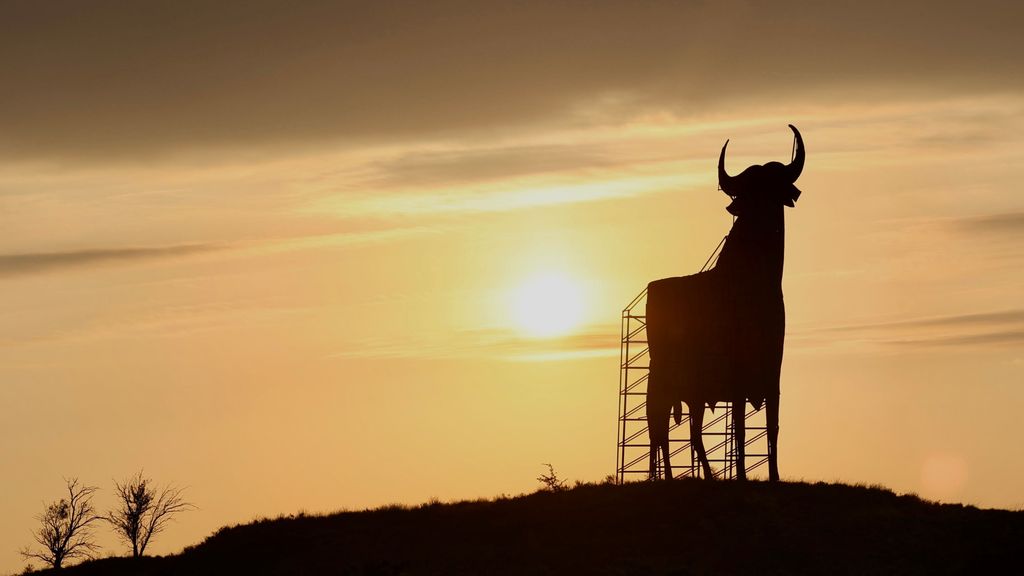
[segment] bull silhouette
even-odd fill
[[[794,186],[804,167],[805,151],[800,132],[790,124],[795,140],[795,153],[790,165],[774,162],[751,166],[735,177],[724,169],[728,139],[722,149],[718,166],[719,188],[733,200],[726,209],[736,217],[714,268],[694,275],[656,280],[648,285],[646,318],[650,360],[646,408],[650,441],[650,477],[656,477],[657,450],[661,449],[666,480],[672,478],[669,444],[670,411],[678,425],[681,420],[681,401],[689,408],[691,443],[706,478],[714,478],[701,436],[705,405],[713,409],[718,402],[732,403],[738,479],[745,480],[745,406],[748,401],[756,408],[766,407],[766,416],[770,481],[779,480],[777,456],[780,380],[785,330],[785,311],[782,289],[784,250],[784,207],[793,207],[801,192]]]

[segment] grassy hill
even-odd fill
[[[413,508],[395,507],[320,516],[289,517],[224,528],[179,555],[159,558],[98,560],[61,571],[69,576],[104,575],[284,575],[317,574],[387,575],[452,574],[457,575],[688,574],[949,574],[982,573],[1004,565],[1020,571],[1020,547],[1024,541],[1024,513],[931,503],[882,489],[832,484],[684,481],[586,486],[560,492],[544,492],[492,501],[433,503]]]

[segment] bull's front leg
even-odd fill
[[[668,442],[669,415],[670,406],[659,392],[658,388],[654,387],[648,390],[646,410],[649,441],[649,477],[653,480],[659,478],[657,463],[659,449],[663,451],[664,457],[663,462],[667,480],[671,478],[671,470],[668,460],[668,452],[667,448]]]
[[[777,452],[778,448],[779,420],[780,399],[778,394],[768,396],[766,400],[766,420],[768,447],[769,469],[769,481],[773,482],[777,482],[780,478],[778,466],[778,456]]]
[[[666,432],[662,446],[663,462],[664,476],[665,480],[673,480],[673,474],[670,459],[670,448],[668,439],[668,435]]]
[[[654,444],[652,438],[649,453],[649,479],[654,480],[658,478],[657,473],[657,448]]]
[[[732,401],[732,418],[735,447],[735,453],[736,479],[742,481],[746,480],[745,461],[745,416],[746,400]]]

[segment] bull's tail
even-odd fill
[[[672,415],[676,425],[681,425],[682,414],[681,401],[676,401],[672,406]]]

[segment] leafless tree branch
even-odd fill
[[[19,552],[26,559],[37,559],[55,568],[61,568],[66,560],[78,558],[91,558],[100,547],[93,542],[92,525],[103,518],[97,515],[91,501],[98,487],[81,485],[77,478],[65,479],[68,496],[52,503],[44,504],[44,512],[35,517],[41,525],[33,531],[33,536],[39,548],[26,547]]]
[[[184,500],[182,496],[183,489],[168,485],[160,489],[141,471],[123,482],[115,482],[115,492],[119,501],[117,507],[111,511],[105,519],[113,526],[117,535],[131,547],[133,557],[143,556],[152,538],[164,530],[167,524],[178,513],[194,509],[194,505]]]

